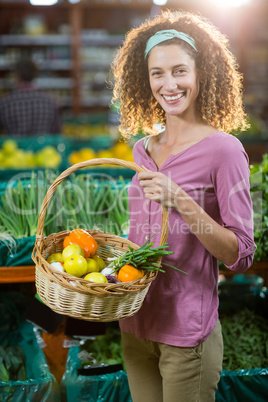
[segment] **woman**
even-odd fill
[[[242,106],[241,93],[242,85],[234,57],[228,49],[228,41],[213,25],[203,18],[192,13],[168,11],[130,31],[114,62],[115,90],[115,100],[121,103],[121,131],[126,136],[137,134],[141,128],[150,135],[134,144],[133,155],[136,163],[146,168],[146,172],[135,175],[129,190],[130,225],[129,240],[141,245],[155,233],[154,242],[159,244],[161,224],[161,205],[169,208],[169,232],[167,241],[170,249],[175,252],[161,261],[185,270],[187,275],[165,266],[166,273],[159,274],[151,286],[143,306],[137,314],[120,322],[124,356],[133,402],[177,402],[214,401],[222,366],[223,349],[220,323],[218,317],[218,260],[231,270],[243,272],[251,266],[255,249],[253,238],[252,207],[249,191],[249,177],[248,158],[239,140],[228,133],[233,129],[246,127],[246,117]],[[155,123],[163,125],[161,133],[155,130]]]

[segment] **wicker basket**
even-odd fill
[[[44,303],[57,313],[84,320],[106,322],[114,321],[132,316],[139,310],[148,291],[151,282],[156,278],[157,272],[150,272],[137,281],[112,284],[91,283],[81,278],[77,278],[69,274],[58,271],[46,261],[47,257],[54,252],[61,252],[63,247],[63,240],[71,231],[64,231],[44,237],[43,233],[44,223],[48,206],[52,197],[60,183],[72,173],[79,169],[95,165],[112,164],[126,167],[139,172],[145,171],[135,163],[111,158],[94,159],[76,164],[61,173],[48,190],[41,207],[38,224],[35,246],[32,254],[32,258],[36,265],[35,281],[38,294]],[[122,237],[96,230],[87,230],[95,239],[98,245],[97,254],[107,262],[107,258],[120,256],[129,250],[128,245],[137,250],[139,246]],[[168,226],[168,212],[166,208],[162,208],[162,231],[160,244],[164,244],[167,240]]]

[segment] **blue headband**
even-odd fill
[[[157,45],[163,42],[171,39],[176,38],[180,39],[186,42],[197,52],[197,47],[196,49],[195,41],[192,37],[185,33],[177,31],[173,29],[169,29],[171,30],[164,30],[156,32],[152,37],[150,37],[146,44],[145,57],[146,58],[151,49]]]

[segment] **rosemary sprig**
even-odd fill
[[[188,274],[178,268],[168,264],[163,263],[159,263],[157,260],[161,257],[172,254],[174,254],[174,251],[170,251],[164,250],[169,247],[167,243],[157,247],[151,247],[155,244],[152,242],[148,243],[156,233],[150,237],[139,249],[135,250],[132,247],[128,246],[130,251],[128,251],[124,254],[111,262],[109,265],[109,267],[113,268],[115,272],[118,272],[124,265],[129,264],[133,266],[138,269],[145,271],[159,271],[165,273],[165,271],[160,266],[165,265],[175,269],[181,273]]]

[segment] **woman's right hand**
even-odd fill
[[[154,172],[147,169],[143,166],[144,169],[146,169],[146,172],[142,172],[138,174],[138,177],[141,187],[143,187],[144,193],[146,198],[154,201],[160,204],[164,207],[169,208],[177,208],[178,201],[179,195],[183,193],[182,189],[173,181],[169,177],[164,174],[160,172]]]

